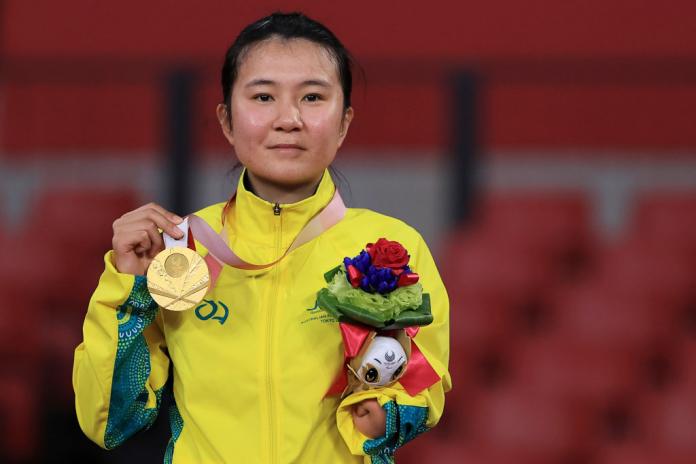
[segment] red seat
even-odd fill
[[[559,396],[553,396],[506,386],[503,388],[485,393],[473,400],[470,412],[470,423],[467,430],[473,444],[507,453],[532,452],[547,456],[561,457],[581,452],[593,443],[597,418],[596,411],[583,404],[571,402]]]
[[[25,224],[24,235],[37,240],[50,240],[53,246],[58,247],[65,256],[83,256],[95,253],[103,255],[111,247],[112,227],[113,222],[125,213],[136,208],[138,204],[137,194],[130,190],[92,189],[69,188],[46,190],[40,193],[31,206],[32,213]]]
[[[693,464],[696,460],[696,455],[688,453],[676,453],[672,450],[649,447],[642,443],[632,443],[627,445],[608,447],[600,450],[594,463],[597,464]]]
[[[631,353],[623,350],[608,350],[603,346],[590,343],[579,343],[560,335],[535,339],[520,345],[510,353],[510,365],[512,385],[528,389],[540,394],[567,398],[598,405],[604,407],[627,398],[638,393],[643,381],[643,363]]]
[[[38,289],[55,314],[78,310],[81,317],[104,267],[103,256],[111,247],[112,223],[124,213],[136,207],[136,197],[133,191],[58,189],[43,191],[36,200],[31,214],[22,231],[20,241],[14,245],[17,250],[10,250],[16,257],[15,262],[23,261],[20,266],[28,268],[18,276],[29,277],[28,282],[42,282]]]
[[[426,440],[423,435],[396,452],[396,461],[400,464],[419,464],[431,462],[446,464],[556,464],[560,462],[558,456],[533,450],[523,450],[511,451],[501,450],[496,447],[484,447],[461,440],[456,437],[446,440]]]
[[[28,379],[21,375],[5,370],[0,374],[0,457],[6,462],[34,462],[38,453],[38,439],[40,434],[39,425],[38,389],[32,379]]]
[[[508,337],[515,332],[515,328],[512,311],[500,301],[477,293],[463,291],[457,287],[452,287],[448,289],[450,300],[450,340],[452,347],[476,351],[490,346],[503,344]]]
[[[510,306],[521,306],[533,299],[555,279],[553,267],[548,263],[539,260],[537,255],[532,250],[520,249],[506,242],[480,234],[460,234],[455,232],[444,242],[441,264],[441,272],[446,286],[455,296],[462,295],[483,298]]]
[[[613,289],[615,293],[621,293],[647,300],[660,307],[662,311],[673,313],[681,309],[696,297],[696,260],[682,254],[675,253],[663,243],[652,242],[640,237],[634,237],[619,243],[605,247],[598,256],[597,269],[597,280],[603,281],[604,285]]]
[[[10,364],[24,365],[28,367],[35,366],[39,361],[42,343],[45,335],[44,331],[46,318],[36,298],[36,292],[25,292],[20,288],[0,279],[0,294],[3,300],[0,306],[0,361],[4,367]]]
[[[679,192],[646,192],[638,197],[631,226],[634,233],[646,237],[655,242],[659,242],[675,249],[687,252],[694,256],[696,255],[696,192],[692,191]]]
[[[519,248],[529,249],[539,256],[554,260],[558,263],[568,259],[574,259],[585,251],[592,239],[591,224],[591,209],[586,194],[582,192],[544,191],[493,193],[483,199],[479,209],[480,227],[487,235],[497,237],[498,241],[513,243]],[[574,264],[566,262],[566,266]]]
[[[696,341],[692,338],[687,338],[678,344],[674,358],[674,379],[679,388],[696,390]]]
[[[637,354],[650,352],[670,341],[677,327],[677,322],[673,314],[643,298],[638,294],[625,294],[617,291],[603,282],[588,280],[577,284],[559,289],[549,298],[552,309],[553,327],[559,336],[607,350],[629,351]]]
[[[638,416],[641,436],[645,443],[655,449],[667,450],[674,454],[689,455],[696,458],[696,396],[693,389],[680,385],[669,389],[658,395],[650,395],[641,401]]]

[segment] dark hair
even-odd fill
[[[221,75],[223,102],[227,107],[229,112],[232,88],[237,77],[239,65],[244,55],[252,45],[273,37],[288,39],[300,38],[309,40],[322,46],[329,52],[336,63],[344,98],[344,110],[351,106],[352,79],[352,71],[353,59],[347,50],[334,34],[322,24],[298,12],[286,13],[277,12],[258,20],[244,28],[229,48],[226,53]]]

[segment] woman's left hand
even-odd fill
[[[384,435],[386,431],[386,413],[376,399],[366,399],[354,405],[352,410],[353,420],[356,427],[362,434],[370,438],[376,438]]]

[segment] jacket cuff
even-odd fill
[[[104,257],[105,269],[100,279],[99,287],[106,290],[100,293],[100,301],[112,307],[129,307],[139,312],[144,311],[151,312],[158,307],[157,303],[153,300],[147,287],[147,280],[145,276],[141,275],[134,275],[122,273],[117,270],[113,261],[113,250],[109,250]]]
[[[393,456],[395,451],[420,434],[428,430],[426,424],[428,417],[428,408],[425,398],[420,395],[412,397],[405,392],[398,383],[392,387],[359,392],[352,394],[343,400],[337,411],[337,423],[340,432],[352,454],[366,456],[366,463],[380,464],[393,462]],[[376,399],[386,413],[386,430],[383,436],[372,439],[362,434],[354,425],[352,414],[352,409],[354,405],[366,399]]]

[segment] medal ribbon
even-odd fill
[[[184,218],[182,222],[175,226],[182,231],[183,235],[181,239],[175,239],[165,232],[162,233],[165,247],[166,248],[182,247],[186,248],[188,241],[188,230],[189,232],[188,218]]]
[[[346,207],[338,191],[335,190],[333,197],[326,207],[311,219],[299,233],[289,247],[281,257],[271,263],[263,264],[253,264],[243,260],[232,251],[226,242],[226,226],[218,233],[214,231],[206,221],[194,214],[187,217],[192,234],[208,250],[208,254],[204,259],[209,267],[211,278],[211,288],[215,283],[221,271],[223,264],[240,269],[251,270],[256,270],[268,268],[279,262],[290,252],[315,238],[342,220],[345,215]],[[228,205],[232,203],[235,197],[233,196]]]

